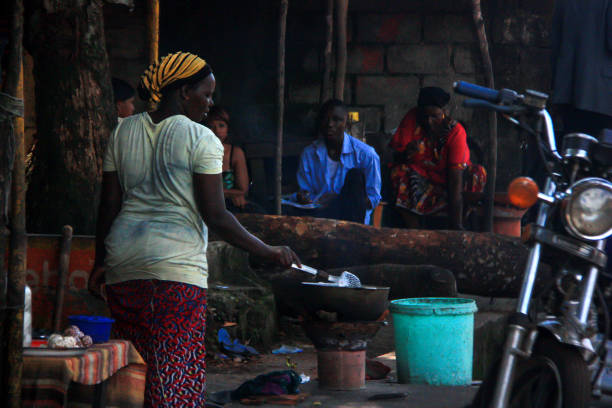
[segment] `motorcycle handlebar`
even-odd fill
[[[510,114],[514,114],[524,109],[516,106],[511,106],[499,105],[480,99],[468,99],[463,102],[463,106],[469,108],[481,108],[495,111],[501,113]]]
[[[473,84],[463,81],[458,81],[453,84],[454,91],[460,94],[471,97],[481,99],[486,101],[495,102],[499,102],[501,98],[501,92],[494,89]]]

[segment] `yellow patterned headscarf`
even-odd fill
[[[176,52],[165,56],[159,61],[150,65],[143,74],[140,79],[140,86],[147,90],[149,94],[149,100],[155,105],[159,103],[162,97],[161,90],[166,86],[178,80],[188,78],[200,72],[207,64],[205,60],[193,54],[184,52]]]

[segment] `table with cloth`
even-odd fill
[[[110,395],[113,403],[108,405],[128,406],[138,402],[142,403],[145,373],[145,363],[132,344],[126,340],[111,340],[107,343],[95,344],[83,354],[71,356],[40,356],[24,355],[22,390],[23,407],[53,407],[82,406],[83,399],[93,401],[93,406],[104,406],[106,397]],[[75,399],[80,400],[75,405]]]

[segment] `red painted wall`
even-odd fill
[[[59,252],[61,237],[56,235],[28,235],[28,245],[26,282],[32,290],[33,322],[33,329],[51,329],[56,297],[58,272]],[[87,280],[94,261],[95,245],[94,237],[88,236],[75,236],[72,241],[69,269],[66,286],[62,318],[62,326],[67,326],[67,316],[77,314],[108,315],[108,310],[103,302],[91,296],[87,290]]]

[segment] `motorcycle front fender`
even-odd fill
[[[549,319],[540,322],[537,324],[538,328],[551,334],[560,342],[583,350],[588,353],[583,353],[585,360],[590,353],[594,354],[595,352],[594,348],[590,339],[585,337],[581,336],[577,330],[569,325],[565,324],[558,320],[553,319]]]

